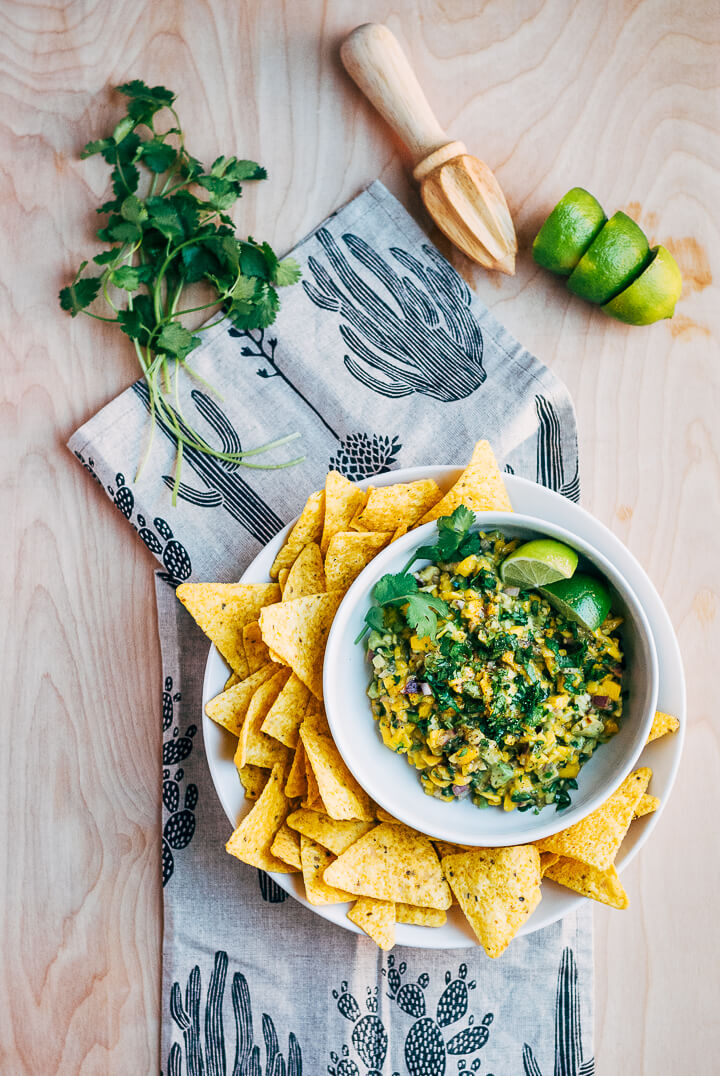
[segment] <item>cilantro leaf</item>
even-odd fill
[[[156,348],[158,352],[172,355],[179,359],[183,359],[201,343],[201,338],[193,334],[178,322],[171,322],[163,327],[156,341]]]
[[[146,283],[151,279],[152,271],[151,267],[147,265],[137,266],[123,265],[111,271],[109,279],[114,286],[132,292],[137,290],[141,283]]]
[[[87,265],[87,262],[83,262],[72,284],[62,289],[59,294],[61,308],[70,313],[74,317],[93,302],[99,292],[101,284],[101,277],[87,277],[81,278],[81,274]]]
[[[470,528],[474,520],[474,513],[464,505],[460,504],[450,516],[441,517],[437,520],[438,540],[436,544],[418,547],[412,560],[423,559],[444,562],[451,561],[467,537]]]
[[[116,87],[117,91],[131,98],[147,100],[158,104],[163,107],[171,106],[174,102],[176,98],[175,94],[162,86],[149,87],[145,82],[139,79],[136,79]]]
[[[447,616],[450,611],[446,603],[438,597],[420,592],[416,595],[410,597],[405,614],[408,625],[413,628],[419,637],[428,637],[435,640],[437,629],[437,615]]]
[[[140,149],[141,158],[152,172],[161,174],[168,170],[177,161],[177,152],[174,147],[158,139],[153,140],[142,143]]]
[[[374,586],[372,594],[378,606],[371,607],[366,618],[366,624],[373,628],[378,622],[378,616],[374,609],[390,605],[399,606],[406,606],[404,615],[407,623],[420,637],[436,638],[438,614],[446,616],[450,613],[446,603],[438,597],[421,591],[416,578],[412,575],[405,573],[384,575]]]
[[[132,339],[144,346],[148,344],[155,327],[155,320],[153,304],[149,296],[141,294],[135,297],[133,301],[133,307],[117,312],[122,331]]]
[[[114,144],[112,139],[107,138],[102,140],[91,141],[87,143],[81,152],[80,159],[85,159],[91,156],[108,151]]]
[[[278,286],[287,286],[295,283],[301,278],[301,270],[296,260],[292,258],[285,258],[277,264],[273,278],[273,283]]]

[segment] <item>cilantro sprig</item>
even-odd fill
[[[221,155],[207,168],[188,152],[175,107],[175,94],[161,86],[149,87],[137,79],[116,88],[128,99],[126,113],[108,137],[87,143],[80,157],[99,155],[111,166],[112,197],[96,210],[108,218],[96,235],[109,246],[92,259],[101,272],[87,275],[88,261],[83,261],[71,284],[60,291],[60,307],[74,317],[81,313],[116,325],[132,340],[150,396],[151,433],[139,472],[151,449],[156,411],[172,430],[178,443],[172,503],[176,503],[184,447],[193,447],[202,453],[247,467],[276,469],[299,463],[301,458],[278,464],[249,463],[247,459],[297,439],[297,432],[250,451],[225,453],[212,448],[181,414],[177,377],[182,369],[212,390],[189,365],[188,356],[202,343],[202,334],[227,317],[238,330],[265,328],[275,320],[279,307],[278,288],[294,284],[300,277],[299,267],[291,257],[280,261],[268,243],[236,237],[234,222],[227,212],[241,196],[243,183],[267,178],[266,170],[255,162]],[[203,282],[210,300],[186,306],[186,288]],[[213,308],[219,316],[199,328],[190,328],[183,319]],[[101,297],[106,304],[106,314],[89,309]],[[158,118],[170,115],[170,126],[159,130]]]
[[[391,607],[402,607],[404,617],[408,625],[420,637],[428,637],[434,640],[437,634],[438,616],[449,616],[450,609],[444,600],[421,590],[415,575],[410,573],[411,566],[419,559],[444,562],[461,559],[480,548],[477,536],[468,534],[474,519],[474,513],[463,505],[459,505],[450,516],[440,517],[437,521],[438,539],[436,544],[421,546],[416,550],[401,573],[383,575],[373,587],[372,596],[375,604],[371,605],[365,616],[365,626],[355,642],[359,642],[369,630],[385,631],[384,609]]]

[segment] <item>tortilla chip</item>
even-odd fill
[[[342,903],[353,899],[352,895],[334,887],[325,882],[324,875],[326,869],[334,862],[335,858],[331,853],[302,834],[300,838],[301,844],[301,864],[307,899],[310,904],[315,905]]]
[[[467,919],[488,956],[498,958],[540,902],[541,896],[540,855],[533,845],[526,846],[479,849],[445,857],[442,863],[443,871]]]
[[[393,902],[383,901],[368,897],[360,897],[347,914],[347,918],[357,925],[383,950],[389,950],[393,948],[395,943],[395,906]]]
[[[325,647],[332,622],[343,595],[337,591],[330,593],[312,595],[268,606],[260,613],[260,624],[264,641],[283,663],[289,666],[318,699],[322,699],[322,676]]]
[[[306,793],[302,801],[302,806],[309,809],[316,809],[319,811],[324,811],[324,805],[320,796],[317,780],[307,757],[307,753],[304,751],[304,756],[306,787]]]
[[[206,704],[205,711],[207,716],[237,736],[239,736],[245,719],[250,702],[257,689],[278,672],[276,665],[268,664],[252,675],[242,680],[212,699]]]
[[[278,830],[271,846],[271,852],[276,858],[280,859],[296,871],[302,871],[300,852],[300,837],[296,832],[288,827],[285,821]]]
[[[240,678],[237,673],[231,672],[230,676],[227,679],[224,686],[224,691],[227,691],[231,687],[235,685],[240,682]]]
[[[438,484],[431,479],[424,479],[409,483],[402,483],[373,489],[369,494],[366,505],[358,518],[358,523],[367,531],[394,531],[401,525],[411,528],[418,521],[441,500],[442,494]]]
[[[296,749],[285,787],[285,795],[290,798],[298,798],[306,794],[307,790],[306,771],[306,763],[304,749],[302,742],[299,742]]]
[[[465,851],[475,851],[477,846],[465,846],[440,840],[434,840],[433,842],[436,849],[441,860],[447,856]]]
[[[549,868],[553,866],[560,858],[560,856],[554,853],[546,852],[542,852],[540,855],[540,864],[541,878],[545,875]]]
[[[446,911],[415,906],[403,903],[396,903],[395,908],[396,922],[431,927],[441,927],[448,921]]]
[[[325,492],[325,510],[324,521],[320,546],[323,557],[326,552],[331,538],[337,533],[348,530],[348,526],[358,509],[364,501],[364,493],[352,482],[336,471],[331,471],[326,475]]]
[[[272,854],[270,850],[276,833],[292,808],[292,804],[285,797],[282,790],[286,780],[287,768],[279,762],[273,768],[265,788],[251,810],[236,829],[226,844],[226,850],[244,862],[261,869],[283,873],[292,873],[292,868]]]
[[[429,839],[406,826],[389,823],[382,823],[363,836],[349,848],[326,870],[325,879],[328,884],[340,886],[358,895],[442,910],[449,908],[452,900],[449,887],[443,878],[439,859]]]
[[[475,511],[512,511],[512,506],[503,481],[502,475],[489,442],[480,440],[476,445],[471,462],[462,473],[456,483],[442,499],[423,515],[421,522],[425,523],[450,514],[461,504]]]
[[[243,646],[251,674],[270,662],[268,649],[262,640],[259,623],[256,621],[250,624],[246,624],[243,629]]]
[[[380,821],[396,824],[402,824],[399,820],[386,811],[378,805],[375,805],[376,818]]]
[[[650,768],[641,768],[630,774],[602,806],[579,822],[537,843],[536,848],[574,859],[603,871],[611,866],[632,819],[640,799],[645,792],[652,774]]]
[[[654,717],[647,743],[667,734],[676,732],[681,724],[676,717],[657,710]]]
[[[389,543],[392,536],[390,532],[339,532],[330,541],[325,558],[325,570],[328,589],[345,592],[361,572],[384,547]]]
[[[373,827],[374,823],[363,821],[338,821],[323,813],[305,809],[301,809],[288,816],[287,825],[328,849],[335,855],[339,855]]]
[[[257,621],[262,608],[280,600],[280,590],[276,584],[254,584],[184,583],[177,588],[176,595],[235,672],[244,679],[251,673],[243,646],[242,633],[245,625]]]
[[[300,729],[300,737],[319,789],[319,794],[327,814],[333,819],[375,821],[373,802],[357,782],[345,764],[330,734],[324,714],[313,713],[310,706]]]
[[[614,865],[602,871],[572,859],[560,856],[555,864],[548,867],[546,873],[548,878],[584,896],[618,909],[628,908],[629,900],[619,879]]]
[[[245,791],[245,798],[249,800],[256,800],[262,792],[267,782],[270,772],[268,769],[249,764],[238,769],[238,775],[241,783]]]
[[[281,568],[278,573],[278,582],[280,586],[281,590],[284,596],[284,590],[289,573],[290,569],[288,568]]]
[[[656,811],[660,805],[660,798],[647,794],[642,795],[635,808],[633,819],[634,820]]]
[[[262,731],[292,749],[296,747],[299,734],[299,728],[304,718],[310,694],[309,690],[293,672],[268,712],[262,726]]]
[[[347,531],[364,532],[366,529],[359,521],[369,496],[374,487],[370,487],[363,491],[362,500],[359,500],[354,514],[347,527]]]
[[[288,669],[279,669],[275,675],[260,686],[251,699],[241,731],[235,756],[235,763],[238,769],[247,764],[270,768],[278,762],[286,762],[290,756],[287,748],[261,731],[261,727],[270,708],[290,675]]]
[[[299,553],[288,574],[283,590],[283,602],[313,594],[326,592],[326,586],[322,555],[319,546],[315,543],[308,543]]]
[[[407,533],[408,529],[407,524],[401,524],[395,531],[392,536],[391,540],[391,544],[399,538],[403,537]]]
[[[322,534],[324,511],[325,491],[321,490],[314,493],[309,497],[297,521],[289,534],[285,544],[277,555],[270,570],[270,577],[274,579],[278,578],[280,569],[291,567],[303,547],[310,542],[319,542]]]

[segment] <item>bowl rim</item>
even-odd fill
[[[537,516],[505,511],[474,512],[473,528],[500,530],[516,527],[532,531],[539,537],[551,537],[565,542],[594,564],[620,596],[633,620],[644,650],[643,659],[647,661],[643,717],[635,736],[634,745],[617,768],[603,780],[581,806],[571,806],[561,813],[544,810],[537,815],[527,811],[525,827],[504,834],[501,822],[506,813],[485,811],[478,815],[486,825],[476,839],[454,829],[452,812],[448,810],[447,823],[443,819],[413,818],[405,807],[405,800],[386,795],[387,784],[375,779],[365,759],[349,750],[349,724],[339,718],[341,710],[337,677],[338,663],[335,659],[350,644],[347,624],[363,600],[369,602],[371,588],[384,572],[387,563],[423,544],[436,533],[436,521],[417,527],[383,549],[366,567],[349,588],[335,614],[328,637],[323,668],[323,691],[325,710],[335,743],[349,770],[364,790],[386,811],[406,824],[434,839],[467,845],[499,847],[517,845],[546,838],[580,821],[599,808],[630,773],[644,749],[657,705],[659,682],[659,667],[655,642],[647,614],[628,578],[592,543],[561,526]],[[436,800],[440,809],[453,806]],[[600,528],[607,530],[600,521],[594,520]],[[420,560],[418,568],[431,561]],[[640,572],[642,567],[633,559],[634,564]],[[368,705],[368,718],[374,721]]]

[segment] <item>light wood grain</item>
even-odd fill
[[[632,904],[625,914],[597,909],[597,1074],[716,1073],[720,1054],[717,900],[720,884],[715,791],[720,781],[716,678],[720,511],[720,411],[718,267],[718,5],[678,5],[670,0],[498,3],[371,0],[364,5],[296,0],[111,3],[7,0],[0,8],[0,196],[3,212],[0,515],[3,524],[1,673],[3,730],[0,862],[0,1071],[19,1075],[158,1072],[160,898],[158,865],[160,678],[149,555],[63,446],[66,435],[135,377],[133,354],[112,331],[59,314],[55,294],[86,251],[107,175],[101,162],[76,159],[85,140],[105,133],[119,110],[107,87],[136,75],[176,88],[192,150],[201,158],[232,150],[265,163],[271,180],[248,190],[242,206],[244,229],[287,249],[328,213],[377,176],[430,228],[408,174],[408,157],[344,73],[337,57],[339,43],[359,20],[385,21],[397,35],[450,138],[461,139],[496,172],[515,217],[521,247],[516,277],[487,276],[431,233],[502,321],[566,381],[578,407],[585,506],[610,525],[647,567],[676,624],[687,667],[690,717],[686,753],[675,793],[656,833],[624,877]],[[671,240],[685,271],[686,287],[674,322],[628,330],[568,295],[562,284],[533,265],[527,249],[538,224],[560,195],[572,184],[588,185],[608,209],[627,208],[655,239]]]

